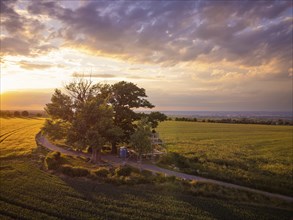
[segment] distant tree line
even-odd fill
[[[181,117],[177,117],[176,116],[175,121],[186,121],[193,122],[197,122],[197,118],[191,118]]]
[[[2,118],[9,117],[7,118],[12,117],[27,117],[31,116],[38,117],[42,117],[42,115],[43,114],[39,113],[34,114],[27,111],[26,110],[22,111],[10,111],[6,110],[6,111],[1,110],[0,113],[0,117],[4,117]]]
[[[227,123],[244,124],[256,124],[273,125],[293,125],[293,121],[286,120],[280,119],[276,120],[268,119],[264,120],[254,119],[245,118],[237,119],[226,118],[224,119],[207,119],[206,122],[215,123]]]
[[[177,117],[173,119],[171,118],[169,118],[169,120],[182,121],[195,122],[199,121],[200,122],[217,123],[221,123],[240,124],[254,124],[273,125],[293,125],[293,121],[291,120],[279,119],[275,120],[271,119],[260,119],[242,118],[233,119],[231,118],[213,119],[199,119],[191,117],[192,118],[181,117]]]

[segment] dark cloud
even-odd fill
[[[6,55],[4,54],[15,55],[29,55],[30,51],[30,46],[28,42],[22,40],[22,39],[11,37],[5,37],[1,39],[0,40],[1,49],[0,53]]]
[[[5,1],[1,1],[0,4],[1,22],[1,26],[5,27],[8,32],[13,33],[17,32],[17,31],[22,29],[22,21],[21,17],[18,13],[17,14],[13,8],[15,5],[17,1],[11,1],[7,0]]]
[[[1,1],[1,27],[2,35],[0,39],[1,41],[1,55],[14,55],[35,56],[40,54],[45,53],[55,48],[53,45],[49,45],[50,43],[46,42],[46,36],[50,30],[46,30],[46,26],[38,19],[19,14],[16,10],[19,3],[16,1]]]
[[[250,1],[144,1],[140,2],[128,1],[88,1],[80,6],[76,5],[75,9],[67,8],[57,1],[28,2],[27,10],[34,18],[18,14],[16,10],[17,1],[1,1],[1,15],[3,27],[7,33],[1,40],[1,54],[20,55],[38,55],[57,48],[50,42],[56,39],[61,41],[64,45],[80,48],[94,54],[104,54],[128,60],[161,64],[165,66],[177,64],[181,62],[190,62],[197,61],[213,63],[225,60],[249,67],[264,65],[274,62],[278,73],[283,76],[288,76],[288,70],[292,65],[292,1]],[[52,24],[59,22],[55,28],[49,28],[44,21],[37,19],[44,14]],[[97,74],[97,77],[112,78],[119,74],[102,74]]]
[[[57,35],[65,40],[67,45],[84,48],[94,53],[103,53],[138,61],[160,63],[169,65],[184,61],[193,61],[203,56],[208,56],[215,61],[226,59],[232,61],[236,60],[245,65],[259,65],[272,59],[289,60],[288,55],[291,49],[288,45],[292,36],[292,20],[284,20],[293,4],[288,1],[188,1],[181,2],[177,1],[146,1],[140,2],[126,1],[91,1],[74,10],[65,8],[54,1],[32,4],[27,8],[31,14],[45,14],[64,23]]]
[[[198,27],[194,35],[200,39],[209,40],[212,45],[217,45],[218,49],[216,52],[209,54],[209,58],[214,59],[217,61],[224,59],[235,61],[235,60],[246,65],[260,65],[268,62],[273,59],[278,59],[281,63],[284,59],[288,62],[291,58],[290,57],[291,49],[289,45],[292,45],[292,18],[283,18],[281,21],[275,22],[259,24],[258,26],[247,26],[241,21],[234,20],[234,24],[230,27],[226,27],[222,24],[208,24],[204,23]]]

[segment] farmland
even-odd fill
[[[236,198],[223,199],[208,195],[210,186],[205,187],[201,194],[194,194],[180,190],[170,183],[156,184],[125,185],[117,185],[100,182],[84,178],[71,178],[49,172],[43,168],[43,160],[47,152],[43,149],[36,146],[34,138],[44,122],[42,119],[1,119],[1,131],[0,198],[0,219],[7,219],[289,219],[292,215],[292,210],[283,209],[275,207],[268,200],[268,205],[260,204],[257,200],[252,203],[244,202]],[[160,128],[161,133],[168,142],[169,150],[176,149],[176,145],[171,145],[172,138],[175,134],[167,129],[175,125],[180,128],[180,124],[170,124],[166,122]],[[187,149],[182,148],[182,154],[187,155]],[[169,140],[167,134],[164,130],[170,132]],[[79,160],[72,157],[72,161]],[[178,143],[181,143],[179,138]]]
[[[1,153],[0,158],[16,157],[21,156],[29,156],[36,147],[34,137],[36,133],[40,130],[44,121],[43,119],[36,119],[26,118],[28,119],[15,118],[5,119],[1,118],[1,133],[0,137],[1,149]]]
[[[181,160],[179,164],[174,161],[174,166],[180,167],[181,171],[222,180],[234,183],[253,187],[270,191],[289,195],[293,196],[292,172],[293,156],[292,143],[293,145],[292,134],[293,131],[291,126],[246,125],[236,124],[224,124],[193,122],[182,122],[169,121],[161,123],[158,130],[162,139],[163,139],[169,152],[178,153]],[[171,153],[170,158],[167,158],[167,167],[174,159]]]

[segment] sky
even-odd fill
[[[167,111],[292,111],[292,87],[293,83],[292,52],[292,37],[293,17],[292,1],[253,1],[249,0],[207,1],[139,1],[65,0],[61,1],[13,0],[1,0],[1,31],[0,35],[1,45],[1,109],[13,110],[17,109],[34,110],[42,109],[48,103],[55,88],[61,88],[77,76],[83,76],[97,82],[113,84],[122,80],[132,82],[145,89],[150,102],[156,106],[155,110]]]

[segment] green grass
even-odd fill
[[[228,181],[235,183],[250,186],[293,196],[293,168],[293,153],[292,126],[251,125],[189,122],[182,122],[168,121],[160,124],[158,130],[162,139],[165,141],[168,152],[176,152],[184,157],[188,159],[189,166],[181,169],[186,172]]]
[[[242,201],[232,197],[228,200],[225,194],[229,193],[229,189],[223,192],[223,198],[214,196],[213,189],[206,185],[195,184],[193,193],[179,190],[177,186],[169,182],[165,182],[161,184],[117,185],[91,180],[85,177],[77,178],[66,177],[44,169],[44,159],[47,152],[41,148],[37,147],[34,141],[34,136],[42,125],[43,121],[33,120],[29,122],[25,119],[11,120],[1,119],[1,135],[3,134],[2,129],[8,132],[17,127],[9,125],[15,123],[22,128],[19,133],[15,133],[1,142],[0,186],[0,219],[289,219],[293,214],[292,209],[286,209],[271,207],[274,203],[263,204],[258,201],[248,204],[248,200]],[[75,157],[70,162],[74,164]]]

